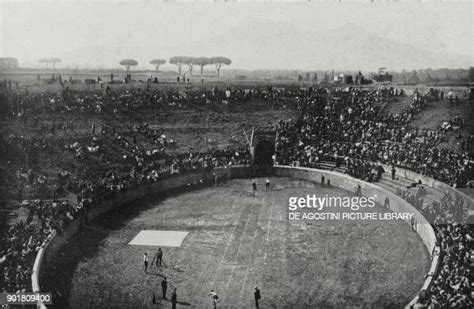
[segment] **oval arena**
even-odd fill
[[[159,295],[161,281],[164,276],[179,288],[181,298],[191,306],[203,307],[210,304],[206,296],[212,288],[219,291],[223,306],[251,306],[253,286],[258,285],[266,296],[262,301],[262,306],[349,306],[386,305],[401,306],[409,302],[421,287],[430,266],[428,251],[421,238],[404,222],[366,222],[362,221],[328,222],[287,221],[288,196],[318,192],[346,196],[355,194],[334,186],[326,187],[311,181],[323,171],[308,171],[309,179],[281,177],[271,177],[272,188],[269,192],[263,189],[264,178],[256,178],[261,190],[253,197],[249,178],[240,178],[251,172],[248,167],[224,169],[216,187],[211,181],[210,187],[168,197],[161,201],[132,202],[120,210],[112,210],[98,217],[94,226],[71,238],[65,248],[58,253],[62,261],[54,260],[55,268],[44,271],[43,284],[65,292],[70,307],[99,306],[130,307],[138,303],[147,306],[154,292]],[[187,231],[187,235],[178,247],[163,247],[165,266],[156,268],[152,264],[148,273],[144,274],[141,259],[144,252],[152,255],[158,246],[133,246],[128,243],[142,230]],[[185,191],[188,181],[199,188],[201,174],[183,182]],[[283,168],[281,174],[292,175],[291,168]],[[387,212],[380,204],[372,211]],[[333,175],[333,183],[340,177],[348,177],[343,175]],[[166,305],[168,301],[159,299],[158,304]],[[231,179],[234,173],[239,179]],[[55,274],[49,279],[47,273]],[[277,166],[275,174],[280,174]]]

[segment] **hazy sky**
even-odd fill
[[[294,26],[301,30],[320,30],[336,28],[348,23],[356,24],[368,31],[392,40],[430,50],[472,56],[474,51],[473,26],[474,4],[470,1],[451,3],[423,3],[419,4],[397,3],[328,3],[324,1],[293,3],[276,3],[272,0],[265,3],[202,3],[206,1],[193,1],[176,3],[152,0],[118,1],[106,0],[86,1],[82,0],[70,1],[12,1],[0,0],[0,56],[16,56],[22,64],[32,65],[37,63],[38,58],[48,56],[60,56],[89,48],[121,46],[125,48],[156,48],[155,54],[160,55],[160,49],[166,50],[175,49],[175,55],[182,54],[179,47],[185,42],[204,42],[223,35],[232,37],[232,32],[254,22],[257,28],[246,32],[249,37],[262,34],[259,25],[285,24]],[[250,68],[250,64],[241,59],[241,63],[233,63],[234,67]],[[165,54],[163,59],[173,55]],[[88,60],[82,59],[80,64]]]

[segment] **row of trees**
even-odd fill
[[[207,58],[208,57],[198,57],[180,56],[176,56],[169,59],[170,64],[176,65],[179,74],[181,74],[183,65],[188,66],[188,70],[190,75],[192,75],[194,67],[196,66],[200,67],[200,74],[202,77],[203,73],[204,67],[208,65],[215,65],[217,73],[217,76],[220,76],[220,71],[223,65],[229,65],[233,62],[229,58],[220,56]]]
[[[176,56],[169,59],[170,64],[176,65],[179,74],[181,75],[184,64],[188,67],[189,74],[192,75],[195,66],[200,67],[200,74],[202,77],[203,73],[204,67],[208,65],[215,65],[218,77],[220,74],[220,70],[223,65],[229,65],[233,62],[229,58],[220,56],[207,58],[207,57]],[[13,69],[19,67],[18,60],[12,57],[0,57],[0,68],[5,69]],[[59,58],[53,57],[48,57],[39,59],[39,63],[44,64],[45,68],[49,68],[50,67],[54,69],[57,63],[61,63],[63,61]],[[138,61],[131,59],[124,59],[119,62],[119,64],[125,67],[128,73],[131,67],[138,65]],[[160,66],[168,62],[164,59],[152,59],[149,63],[154,66],[157,73]]]
[[[61,63],[61,59],[59,58],[54,57],[51,57],[47,58],[43,58],[39,59],[39,63],[44,64],[46,69],[50,65],[52,65],[52,67],[54,70],[56,63]]]
[[[229,65],[233,62],[229,58],[220,56],[214,57],[200,57],[180,56],[170,57],[169,63],[177,66],[178,74],[181,74],[183,70],[183,66],[187,66],[189,74],[192,75],[196,66],[200,68],[200,74],[202,77],[203,73],[204,67],[208,65],[215,65],[217,76],[220,76],[220,71],[223,65]],[[137,66],[138,62],[133,59],[124,59],[118,63],[125,67],[128,72],[132,66]],[[152,59],[149,63],[155,67],[157,73],[160,66],[166,63],[166,59]]]

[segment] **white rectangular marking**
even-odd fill
[[[135,245],[165,247],[180,247],[184,239],[189,232],[179,231],[174,231],[152,230],[142,230],[127,244],[131,245]]]

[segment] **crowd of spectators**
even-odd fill
[[[25,92],[13,91],[8,93],[3,103],[3,112],[8,117],[19,117],[24,118],[32,115],[33,121],[36,115],[43,113],[71,113],[98,114],[110,112],[115,113],[128,113],[145,107],[157,112],[163,109],[182,108],[190,106],[199,106],[213,104],[244,104],[251,100],[261,99],[269,103],[272,108],[283,108],[294,101],[299,102],[299,98],[309,91],[305,88],[293,87],[275,87],[271,86],[261,87],[232,87],[220,88],[215,86],[211,88],[190,88],[181,89],[175,88],[165,89],[135,88],[113,91],[109,88],[99,91],[65,89],[60,92]]]
[[[425,306],[425,308],[472,308],[474,305],[474,301],[472,297],[471,284],[474,278],[471,268],[471,257],[474,253],[473,244],[473,230],[471,226],[463,224],[465,218],[464,205],[464,199],[459,195],[453,196],[448,192],[439,200],[435,200],[430,203],[426,200],[427,191],[423,186],[419,186],[415,193],[408,190],[402,192],[402,197],[419,210],[435,229],[440,250],[439,257],[438,273],[433,279],[432,283],[428,290],[425,290],[420,293],[418,303]]]
[[[411,119],[425,106],[428,100],[433,100],[431,94],[423,95],[416,91],[411,104],[399,114],[382,115],[379,111],[383,105],[393,100],[397,92],[364,88],[333,91],[321,89],[307,98],[300,118],[288,122],[280,121],[278,129],[278,160],[279,164],[309,166],[325,161],[360,166],[361,160],[402,167],[439,180],[453,186],[465,186],[470,177],[474,174],[474,159],[466,152],[461,153],[445,148],[435,147],[443,140],[444,132],[432,130],[420,130],[410,126]],[[369,174],[370,168],[361,168],[363,174]]]
[[[61,233],[70,221],[74,219],[79,209],[66,200],[38,200],[27,201],[25,207],[28,207],[29,212],[25,221],[21,221],[9,228],[7,234],[0,241],[0,264],[3,269],[3,275],[0,283],[1,291],[16,292],[14,293],[31,291],[31,279],[32,267],[37,253],[50,239],[54,231]]]
[[[444,196],[438,200],[434,200],[430,204],[426,198],[427,191],[422,184],[418,184],[416,192],[409,191],[411,190],[402,191],[400,196],[420,211],[427,220],[436,226],[446,225],[444,224],[464,223],[466,215],[464,209],[464,200],[459,194],[453,197],[449,192],[445,192]]]

